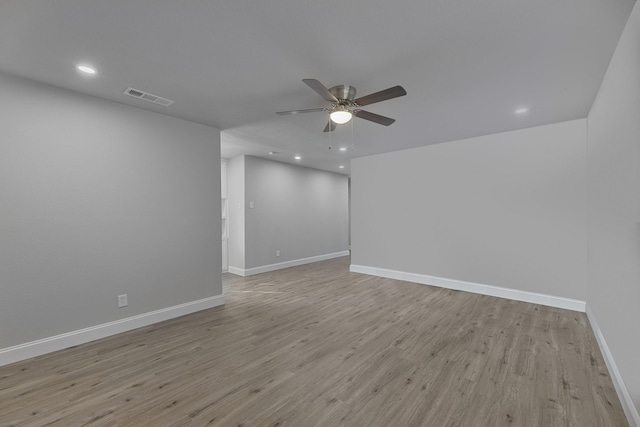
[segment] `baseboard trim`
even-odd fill
[[[585,311],[586,303],[583,301],[537,293],[493,286],[425,275],[373,267],[357,265],[350,265],[350,271],[365,274],[394,279],[435,286],[444,288],[469,292],[485,295],[538,304],[581,312]]]
[[[227,272],[233,274],[241,276],[245,276],[244,272],[245,270],[241,268],[230,266],[228,266]]]
[[[594,314],[587,304],[586,310],[586,314],[591,326],[609,372],[613,383],[628,421],[631,427],[640,427],[640,415],[635,405],[618,369],[612,354],[606,342],[603,334],[597,322]]]
[[[142,327],[202,310],[225,304],[224,294],[215,296],[189,302],[118,320],[66,333],[26,343],[6,348],[0,350],[0,366],[5,365],[85,343]]]
[[[351,253],[347,250],[338,252],[326,254],[304,258],[267,265],[246,269],[229,266],[227,270],[231,273],[242,276],[249,276],[253,275],[277,270],[292,267],[311,263],[335,258],[347,256]]]

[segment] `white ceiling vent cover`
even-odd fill
[[[160,105],[167,106],[171,105],[174,101],[164,98],[136,89],[130,87],[124,91],[124,94],[140,99]]]

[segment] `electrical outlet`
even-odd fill
[[[121,294],[123,295],[118,295],[118,308],[122,308],[128,306],[128,295],[126,294]]]
[[[276,257],[279,257],[280,255],[280,251],[278,250],[276,250]]]

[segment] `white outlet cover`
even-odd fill
[[[118,295],[118,308],[120,308],[128,306],[128,298],[127,294],[122,294],[124,295]]]

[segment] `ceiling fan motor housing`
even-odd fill
[[[355,99],[356,91],[355,87],[348,85],[340,85],[329,88],[329,92],[332,94],[339,100],[345,100],[352,101]]]

